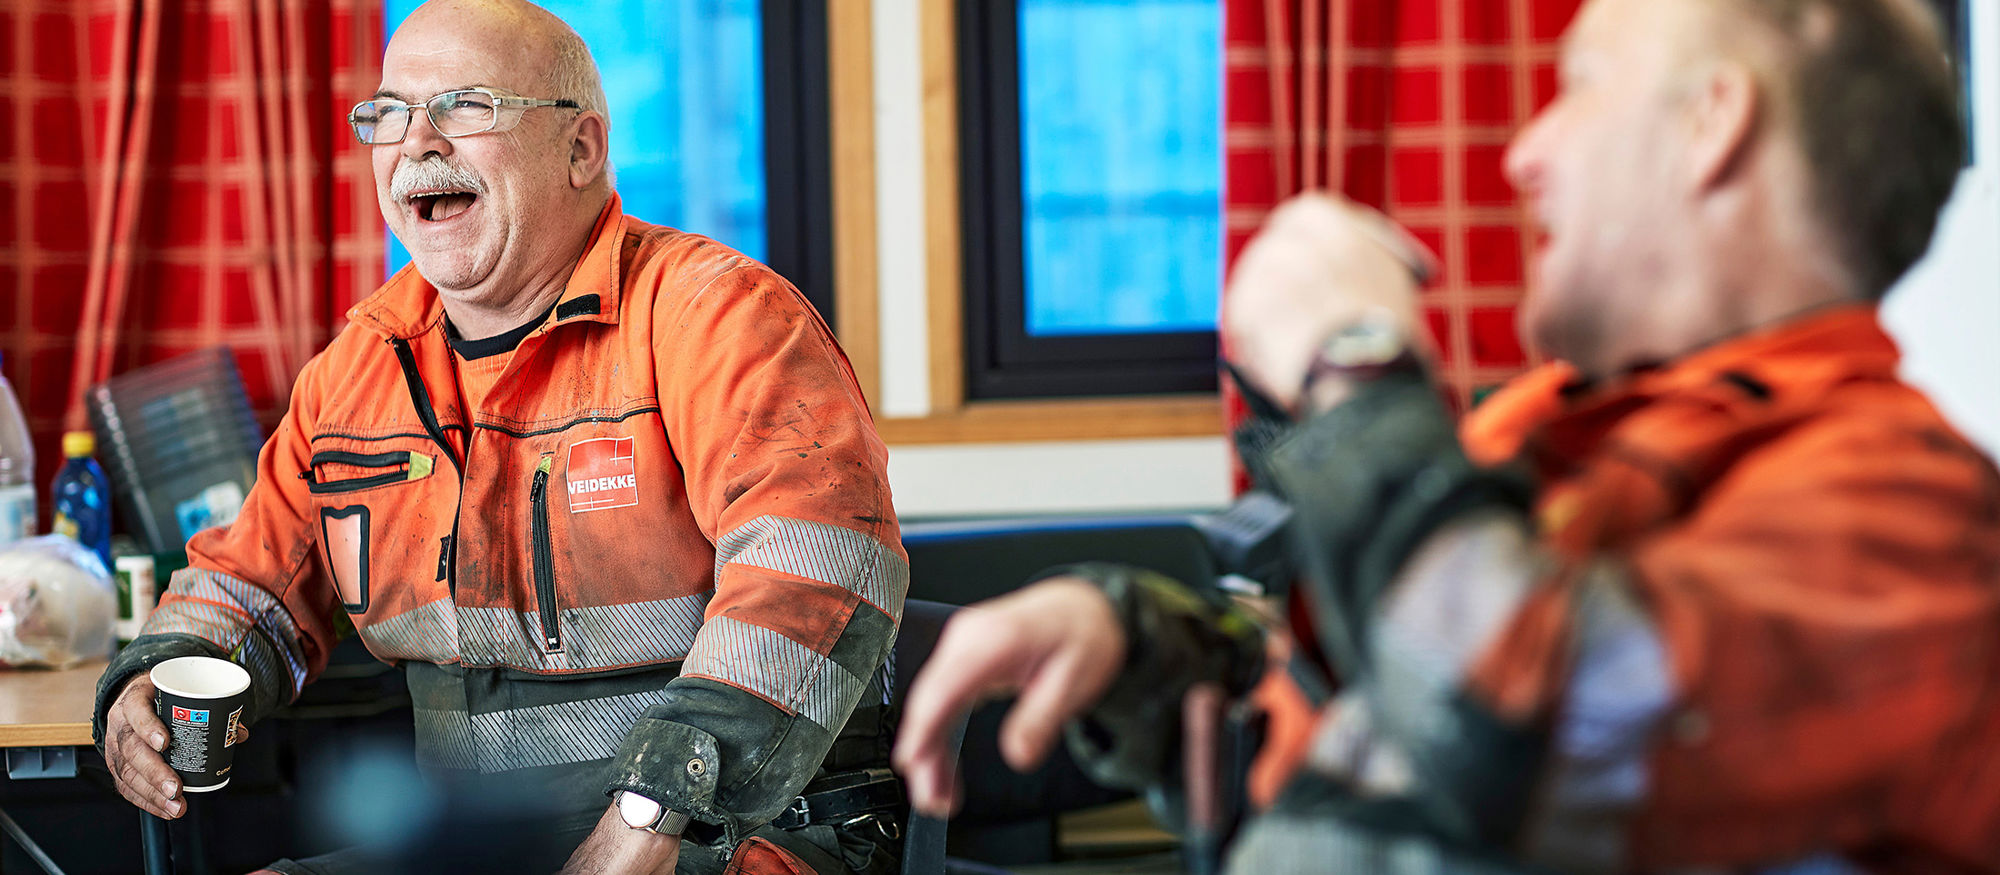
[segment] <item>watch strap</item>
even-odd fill
[[[628,827],[664,835],[679,836],[685,831],[692,818],[686,812],[678,811],[641,794],[628,790],[619,790],[619,800],[622,804],[622,796],[629,794],[658,806],[659,813],[651,822],[637,825],[627,822]],[[621,818],[623,813],[621,804]]]

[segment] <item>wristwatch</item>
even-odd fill
[[[622,789],[617,792],[615,801],[621,817],[629,827],[669,836],[678,836],[684,832],[691,820],[688,814],[667,808],[657,801],[632,791]]]
[[[1302,381],[1299,394],[1301,405],[1309,409],[1327,409],[1356,384],[1370,381],[1392,373],[1421,367],[1405,330],[1396,315],[1384,308],[1374,308],[1327,337],[1319,347]]]

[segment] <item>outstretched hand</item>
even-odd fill
[[[940,817],[956,807],[959,790],[956,750],[950,741],[958,724],[981,701],[1020,693],[1002,724],[999,742],[1003,758],[1013,768],[1023,772],[1042,763],[1063,725],[1098,702],[1124,663],[1127,641],[1109,599],[1091,583],[1075,577],[1055,577],[960,611],[947,623],[925,667],[912,683],[894,754],[895,765],[906,781],[912,805],[920,813]]]

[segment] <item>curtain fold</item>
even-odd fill
[[[1461,406],[1532,364],[1536,357],[1517,341],[1512,318],[1530,273],[1535,227],[1500,171],[1506,142],[1553,93],[1559,36],[1580,0],[1224,0],[1225,70],[1225,247],[1230,264],[1272,207],[1290,195],[1310,189],[1336,190],[1382,210],[1423,239],[1440,257],[1443,273],[1423,294],[1423,311],[1440,349],[1439,373]],[[1230,400],[1232,421],[1241,419],[1240,404]]]
[[[343,116],[378,80],[383,17],[379,0],[11,0],[0,14],[7,132],[0,136],[0,211],[0,349],[36,436],[40,483],[53,476],[60,430],[87,426],[83,395],[89,386],[123,371],[217,343],[231,346],[259,417],[269,427],[282,414],[295,373],[340,328],[345,309],[380,283],[384,233],[374,203],[367,151],[352,140]]]

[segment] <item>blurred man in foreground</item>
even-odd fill
[[[1038,763],[1066,724],[1072,749],[1100,774],[1134,785],[1174,779],[1180,694],[1198,682],[1283,704],[1309,718],[1293,733],[1281,707],[1251,785],[1267,808],[1238,839],[1229,863],[1239,872],[1596,871],[2000,871],[2000,540],[2000,474],[1896,374],[1897,352],[1877,322],[1875,303],[1923,251],[1958,171],[1962,130],[1936,27],[1915,4],[1888,0],[1591,0],[1566,36],[1561,93],[1513,142],[1506,167],[1547,230],[1521,330],[1560,362],[1519,378],[1453,429],[1409,342],[1414,287],[1362,210],[1318,196],[1284,205],[1240,259],[1222,324],[1236,371],[1283,416],[1244,457],[1254,476],[1293,504],[1295,545],[1306,579],[1291,609],[1337,677],[1326,677],[1222,601],[1136,569],[1082,565],[963,614],[949,626],[912,693],[896,757],[919,809],[946,809],[956,786],[944,732],[977,699],[1019,691],[1001,746],[1016,768]]]

